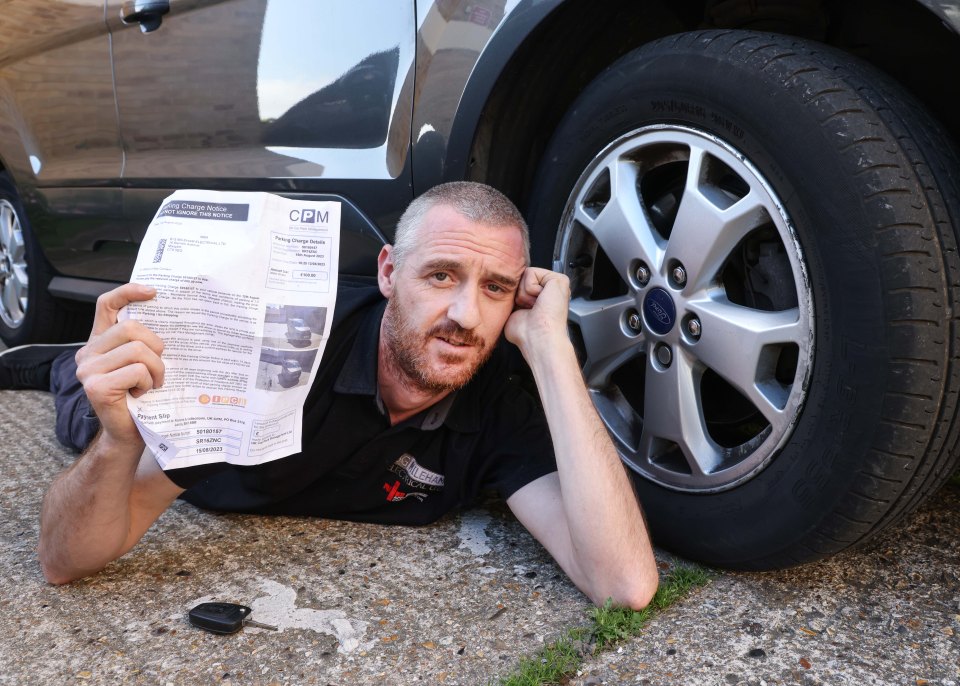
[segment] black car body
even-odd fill
[[[512,197],[530,219],[535,263],[567,272],[572,282],[571,327],[597,407],[632,470],[658,542],[718,566],[768,568],[813,560],[863,541],[910,510],[952,473],[957,464],[960,335],[953,314],[960,298],[960,164],[957,159],[960,47],[960,0],[641,0],[365,0],[317,3],[292,0],[8,0],[0,11],[0,333],[8,344],[78,337],[97,294],[129,277],[140,238],[162,199],[176,188],[251,190],[343,202],[341,276],[369,276],[402,210],[414,196],[443,181],[466,179],[488,182]]]

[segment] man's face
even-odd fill
[[[516,290],[524,268],[522,235],[517,227],[492,227],[473,222],[449,207],[440,205],[430,209],[416,233],[416,246],[407,252],[399,266],[393,264],[391,249],[385,248],[380,257],[380,288],[389,301],[384,317],[382,334],[388,360],[403,376],[402,383],[421,391],[442,392],[462,387],[490,355],[514,306]]]

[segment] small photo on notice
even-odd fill
[[[265,313],[264,326],[256,384],[257,389],[273,391],[282,391],[306,385],[317,356],[327,315],[327,307],[279,305],[268,304]]]

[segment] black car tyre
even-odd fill
[[[17,191],[9,176],[4,172],[0,172],[0,338],[9,347],[35,342],[58,342],[74,340],[84,337],[88,330],[90,308],[80,303],[62,303],[49,294],[48,287],[52,272],[30,229],[25,212]]]
[[[790,37],[742,31],[687,33],[645,45],[612,64],[586,88],[558,127],[543,158],[529,208],[537,260],[571,277],[571,331],[596,405],[634,479],[656,541],[683,555],[718,566],[747,569],[775,568],[815,560],[863,541],[910,510],[944,481],[956,467],[958,366],[957,304],[960,270],[954,227],[960,226],[959,163],[932,117],[885,76],[845,54]]]

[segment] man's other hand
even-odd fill
[[[567,320],[570,295],[569,280],[565,275],[542,268],[528,267],[523,274],[516,295],[516,310],[512,313],[505,326],[505,335],[507,339],[518,346],[525,355],[532,353],[541,345],[553,345],[560,341],[568,341]]]
[[[76,353],[77,375],[102,425],[104,434],[117,441],[141,440],[128,409],[126,398],[128,390],[135,398],[163,384],[164,364],[160,358],[163,348],[161,339],[141,323],[133,320],[118,322],[118,312],[129,303],[150,300],[157,294],[154,288],[130,282],[98,297],[93,328],[87,344]]]

